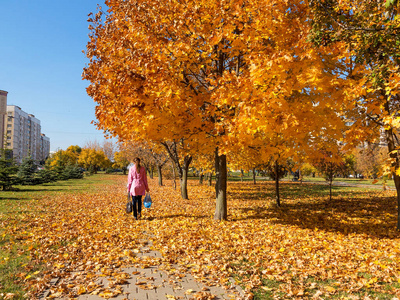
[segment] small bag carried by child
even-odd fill
[[[143,203],[145,208],[150,208],[152,204],[152,199],[151,201],[150,193],[147,193],[146,195]]]

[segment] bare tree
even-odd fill
[[[117,150],[118,147],[116,143],[109,139],[105,139],[107,140],[104,140],[102,145],[102,149],[105,154],[109,159],[111,161],[113,160],[114,154]]]

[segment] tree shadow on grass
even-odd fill
[[[347,192],[339,187],[333,187],[333,199],[329,200],[329,190],[326,191],[320,187],[310,186],[306,186],[302,189],[286,189],[282,194],[281,207],[276,207],[274,204],[275,193],[268,190],[257,192],[253,190],[258,196],[245,193],[240,195],[245,199],[263,201],[263,205],[242,208],[241,213],[245,219],[268,219],[276,224],[296,226],[306,229],[316,229],[331,232],[338,232],[344,234],[360,234],[375,238],[400,238],[400,233],[396,230],[397,220],[397,203],[395,197],[373,194],[367,195],[360,195],[360,191],[351,191]],[[268,201],[269,205],[266,206],[264,201]]]
[[[77,189],[72,188],[68,187],[70,188],[65,187],[67,188],[48,189],[43,188],[33,189],[23,189],[12,191],[18,193],[23,193],[27,192],[31,193],[38,192],[58,192],[62,191],[69,192]]]
[[[12,201],[25,200],[29,200],[28,198],[22,197],[0,197],[0,201],[8,201],[8,200]]]

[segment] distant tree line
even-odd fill
[[[18,165],[7,150],[0,150],[0,190],[10,190],[15,185],[37,185],[45,183],[54,182],[59,180],[78,179],[83,178],[83,169],[76,165],[59,166],[53,167],[46,165],[43,167],[39,167],[33,159],[29,156],[23,159],[22,163]]]
[[[0,190],[9,190],[15,185],[37,185],[45,183],[54,182],[60,180],[79,179],[83,178],[85,174],[89,175],[97,173],[100,170],[105,170],[108,174],[116,171],[121,171],[125,174],[130,161],[126,156],[124,151],[116,152],[114,146],[111,142],[104,143],[102,147],[98,142],[92,142],[83,148],[76,145],[71,145],[65,150],[61,149],[50,155],[45,161],[40,164],[36,162],[29,156],[23,159],[21,164],[17,164],[13,158],[11,150],[0,150]]]

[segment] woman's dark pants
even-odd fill
[[[136,196],[132,196],[133,212],[135,218],[136,220],[138,216],[138,212],[141,216],[142,199],[142,195],[138,195]]]

